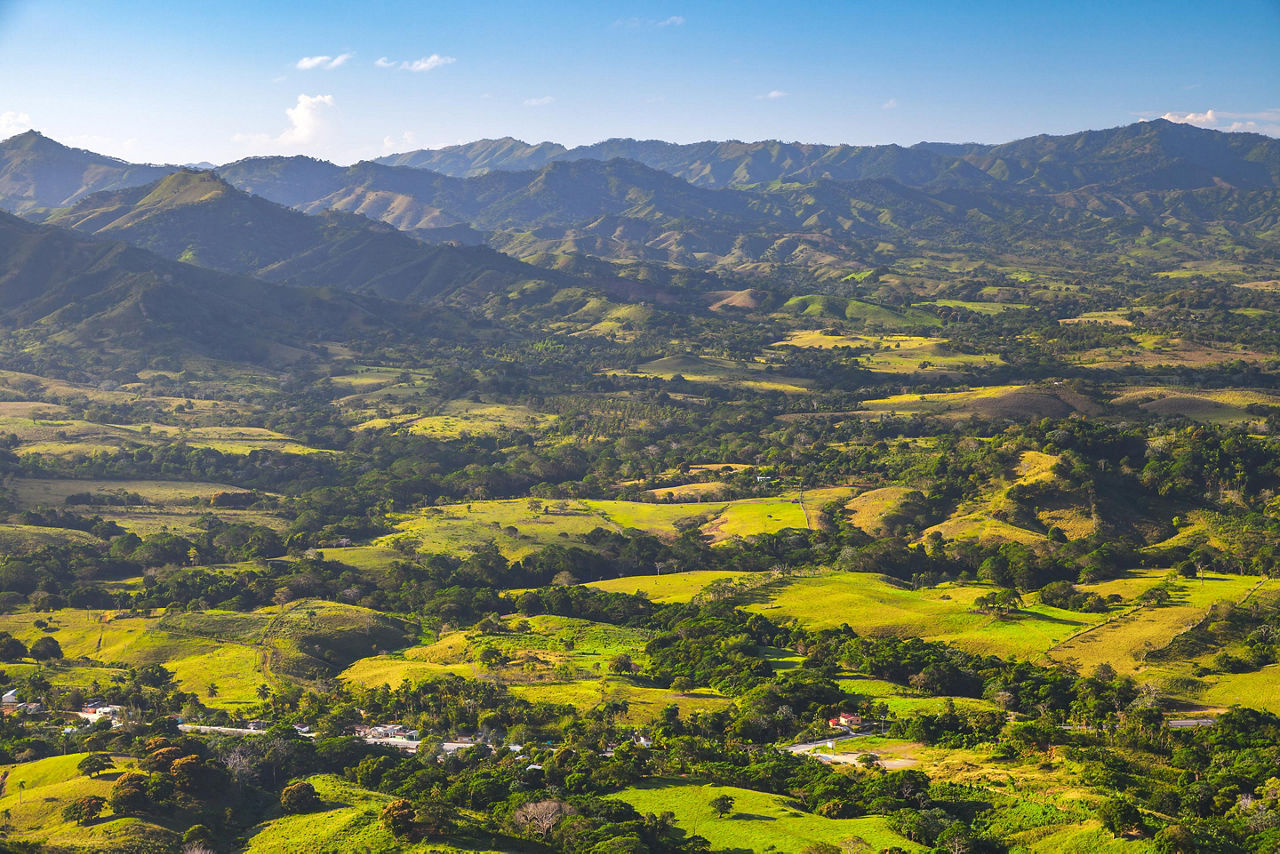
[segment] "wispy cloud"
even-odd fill
[[[634,29],[649,28],[669,28],[682,26],[685,22],[685,17],[677,15],[673,15],[663,19],[649,19],[636,17],[616,20],[613,27]]]
[[[757,100],[776,100],[788,97],[789,93],[785,91],[775,89],[763,94],[755,96]]]
[[[398,151],[404,151],[418,147],[416,135],[413,131],[404,131],[398,137],[394,136],[385,136],[383,142],[383,149],[384,153],[392,153]]]
[[[30,114],[24,112],[12,111],[6,111],[0,114],[0,139],[6,139],[14,135],[30,130],[32,126]]]
[[[890,110],[898,108],[898,103],[895,98],[891,98],[882,104],[882,109],[886,110]]]
[[[554,102],[555,98],[549,95],[540,97],[527,99],[523,101],[524,106],[529,107],[539,107],[548,105]]]
[[[1183,123],[1210,129],[1232,132],[1252,132],[1276,136],[1280,136],[1280,107],[1253,112],[1231,112],[1209,109],[1203,112],[1167,112],[1159,117],[1172,122]]]
[[[348,52],[336,56],[322,55],[303,57],[297,61],[296,68],[303,70],[311,70],[318,69],[331,70],[340,67],[353,58],[354,54]]]
[[[291,148],[306,145],[316,141],[322,134],[326,126],[326,113],[336,104],[333,95],[312,95],[299,94],[295,105],[284,110],[290,126],[275,137],[268,134],[237,134],[232,138],[235,142],[257,146],[273,146]]]
[[[427,72],[453,63],[457,60],[453,57],[434,54],[410,61],[398,61],[392,60],[387,57],[381,57],[375,61],[374,65],[380,68],[396,68],[413,72]]]

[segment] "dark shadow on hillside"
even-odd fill
[[[1075,620],[1033,612],[1020,610],[1003,618],[1004,621],[1017,622],[1031,620],[1075,627],[1083,627],[1089,624],[1081,620]]]
[[[730,820],[767,821],[777,821],[777,817],[738,812],[728,817]]]

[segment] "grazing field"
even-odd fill
[[[1034,658],[1084,628],[1103,619],[1104,615],[1077,613],[1030,603],[1006,620],[975,612],[973,600],[996,588],[979,584],[960,585],[950,584],[914,591],[902,588],[886,577],[867,573],[832,572],[817,576],[787,579],[751,593],[746,609],[763,613],[774,620],[792,618],[808,628],[834,627],[846,623],[860,633],[948,641],[974,652]]]
[[[52,848],[64,846],[78,850],[125,850],[156,830],[155,826],[134,818],[116,817],[107,809],[99,820],[85,826],[63,819],[61,812],[63,806],[73,800],[93,795],[106,798],[118,773],[134,765],[135,759],[121,755],[111,756],[117,769],[92,779],[79,773],[76,766],[87,754],[73,753],[14,765],[0,765],[0,811],[6,817],[7,837],[15,842],[34,843]]]
[[[1012,309],[1025,309],[1031,307],[1025,303],[958,300],[954,299],[938,299],[922,303],[917,303],[916,306],[927,307],[948,307],[963,308],[976,313],[989,315],[996,314]]]
[[[974,417],[1023,419],[1031,417],[1065,417],[1077,411],[1089,411],[1095,407],[1063,386],[994,385],[965,391],[936,393],[908,393],[864,401],[857,415],[865,417],[927,415],[956,420]]]
[[[854,526],[873,534],[887,533],[889,520],[902,510],[913,494],[920,495],[917,491],[904,487],[884,487],[863,492],[846,502],[845,507],[849,520]]]
[[[372,418],[357,425],[355,429],[382,429],[396,424],[402,431],[442,438],[456,438],[464,434],[487,435],[507,429],[543,430],[554,421],[554,416],[538,413],[524,406],[490,403],[467,400],[454,400],[441,405],[434,414],[422,416],[412,415]]]
[[[1219,601],[1239,602],[1252,593],[1280,589],[1280,583],[1274,579],[1206,573],[1200,580],[1178,580],[1170,585],[1172,600],[1168,605],[1142,607],[1115,616],[1104,624],[1054,647],[1049,654],[1055,661],[1075,661],[1084,673],[1104,662],[1111,664],[1120,673],[1130,673],[1143,669],[1146,652],[1164,647],[1176,636],[1201,620],[1210,606]]]
[[[806,317],[843,319],[863,322],[868,328],[893,329],[908,329],[941,325],[939,318],[931,313],[915,308],[897,310],[861,300],[843,297],[822,295],[805,295],[791,298],[779,309],[780,313],[798,315]]]
[[[810,330],[793,333],[774,346],[786,345],[814,348],[850,347],[861,351],[860,360],[869,369],[878,373],[943,373],[972,370],[1002,364],[1000,357],[993,354],[968,354],[953,350],[945,339],[925,336],[897,334],[833,336]]]
[[[596,528],[618,531],[635,528],[661,537],[674,538],[685,525],[699,528],[716,542],[763,533],[773,533],[786,528],[804,528],[816,526],[817,510],[826,502],[850,495],[851,488],[840,487],[806,492],[802,503],[799,493],[787,493],[779,497],[699,502],[657,503],[616,500],[555,500],[523,499],[481,501],[437,506],[396,517],[396,532],[379,539],[374,545],[387,550],[406,542],[421,552],[469,553],[491,542],[510,559],[518,559],[545,545],[579,543]]]
[[[147,502],[163,505],[203,503],[207,509],[209,499],[217,493],[247,493],[245,489],[224,484],[190,481],[127,480],[118,481],[15,478],[9,483],[18,501],[24,507],[63,505],[68,496],[86,493],[106,499],[132,494]]]
[[[613,593],[642,593],[656,603],[688,602],[709,584],[716,581],[741,577],[744,573],[728,571],[689,571],[675,574],[646,576],[633,576],[590,582],[586,586]]]
[[[288,852],[306,851],[315,854],[346,854],[357,851],[368,852],[423,851],[486,853],[510,850],[511,840],[485,835],[473,835],[477,827],[473,816],[465,812],[456,817],[469,821],[467,830],[451,836],[449,840],[417,845],[396,839],[383,825],[380,819],[382,809],[396,797],[363,788],[336,775],[322,774],[305,778],[314,787],[321,804],[319,810],[299,815],[281,815],[263,822],[252,829],[244,851],[248,854],[284,854]]]
[[[840,846],[844,850],[850,850],[846,843],[852,840],[872,851],[895,846],[909,852],[926,850],[889,829],[885,818],[878,816],[850,819],[829,819],[802,811],[799,806],[787,798],[746,789],[673,780],[658,780],[631,787],[609,797],[625,801],[643,813],[673,812],[678,826],[687,832],[707,838],[714,850],[799,852],[818,843]],[[711,806],[711,801],[722,794],[733,798],[733,809],[721,819]]]
[[[875,698],[876,702],[885,704],[892,714],[903,716],[918,713],[938,714],[944,711],[949,699],[958,711],[993,711],[997,709],[994,703],[986,700],[964,697],[951,698],[913,693],[910,689],[889,681],[859,676],[850,676],[837,679],[840,688],[849,692]]]
[[[1205,423],[1226,425],[1260,423],[1264,417],[1248,412],[1248,406],[1280,407],[1280,394],[1262,389],[1197,389],[1186,387],[1138,386],[1125,388],[1113,398],[1112,402],[1119,406],[1134,406],[1151,415],[1188,418]]]
[[[807,380],[792,378],[766,371],[766,365],[760,363],[740,362],[722,358],[685,355],[664,357],[638,366],[634,372],[617,372],[637,376],[650,376],[670,380],[678,376],[691,383],[713,383],[760,391],[780,391],[790,393],[807,393],[809,389]]]
[[[252,613],[220,611],[180,612],[163,616],[130,616],[116,612],[67,609],[50,612],[0,615],[0,630],[8,631],[28,645],[46,633],[56,639],[68,659],[82,658],[128,668],[158,663],[173,673],[183,690],[198,694],[203,702],[213,707],[236,708],[255,702],[258,685],[277,682],[284,677],[312,679],[366,654],[375,645],[387,648],[402,646],[406,637],[394,621],[363,608],[301,599],[283,609],[271,608]],[[107,679],[111,671],[92,669],[92,678]],[[36,619],[48,622],[47,630],[33,625]]]

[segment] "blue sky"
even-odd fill
[[[0,139],[33,126],[58,140],[133,160],[159,162],[221,162],[255,154],[301,153],[345,163],[386,153],[507,135],[574,145],[620,136],[687,141],[736,138],[863,144],[931,140],[998,142],[1030,135],[1115,126],[1162,115],[1208,127],[1280,134],[1280,0],[1125,2],[751,2],[407,2],[330,3],[0,0]]]

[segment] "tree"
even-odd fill
[[[1117,798],[1112,798],[1104,801],[1098,810],[1098,816],[1105,828],[1115,836],[1122,836],[1134,831],[1141,831],[1145,829],[1145,823],[1139,810],[1127,801]]]
[[[411,831],[414,825],[416,813],[412,803],[406,799],[398,799],[387,804],[381,814],[381,820],[384,826],[396,837],[405,836]]]
[[[135,815],[145,812],[151,804],[147,791],[148,776],[138,772],[124,772],[114,783],[107,799],[108,804],[116,815]]]
[[[280,799],[281,807],[284,812],[294,814],[309,812],[317,807],[320,801],[312,784],[306,781],[302,781],[286,787],[282,792]]]
[[[77,765],[78,772],[93,778],[104,772],[114,769],[114,763],[108,754],[96,753],[85,756]]]
[[[716,812],[719,817],[723,818],[733,810],[735,800],[731,795],[724,794],[714,798],[709,802],[709,806]]]
[[[57,640],[49,636],[44,636],[34,641],[30,648],[30,656],[35,659],[43,661],[63,658],[63,652]]]
[[[0,661],[7,662],[12,662],[17,661],[28,656],[28,651],[26,646],[7,632],[0,632]]]
[[[626,653],[620,653],[612,658],[608,664],[610,672],[621,675],[624,674],[630,675],[633,670],[633,664],[630,656]]]
[[[98,817],[106,804],[106,800],[99,796],[86,796],[67,804],[62,811],[63,820],[73,821],[82,825]]]
[[[529,803],[522,806],[512,815],[512,820],[518,829],[535,833],[545,839],[560,820],[566,816],[575,814],[576,810],[566,802],[554,798]]]

